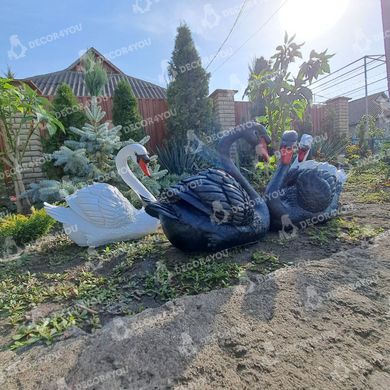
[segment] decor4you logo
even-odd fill
[[[201,20],[201,25],[204,30],[208,29],[212,29],[220,25],[221,19],[233,16],[239,14],[242,7],[238,5],[231,7],[225,8],[219,11],[216,11],[212,4],[208,3],[203,6],[203,17]],[[246,4],[245,9],[248,11],[254,7],[258,4],[262,4],[270,0],[249,0]]]
[[[162,0],[135,0],[135,1],[133,4],[133,12],[137,14],[137,13],[142,14],[146,13],[146,12],[150,11],[151,8],[153,4],[158,3]]]
[[[27,46],[23,44],[18,35],[14,34],[9,37],[10,46],[10,50],[8,50],[8,58],[11,60],[16,60],[25,57],[28,49],[33,49],[40,46],[45,45],[54,41],[64,38],[68,36],[76,33],[82,31],[82,25],[80,22],[79,24],[67,27],[56,32],[51,33],[29,41],[27,42]]]

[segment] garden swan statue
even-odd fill
[[[145,200],[146,204],[145,210],[150,215],[160,219],[164,233],[172,244],[183,251],[209,251],[223,249],[257,241],[268,231],[270,222],[269,212],[266,203],[243,176],[230,158],[230,148],[233,143],[241,138],[245,139],[249,144],[257,148],[257,152],[267,159],[267,145],[271,142],[264,127],[256,122],[248,122],[223,133],[218,145],[217,150],[223,169],[208,169],[200,172],[196,175],[183,180],[166,191],[158,202]]]
[[[139,211],[124,197],[116,187],[103,183],[95,183],[77,191],[66,198],[67,207],[60,207],[45,203],[45,209],[49,215],[64,225],[64,230],[77,245],[82,246],[96,247],[114,242],[137,239],[156,231],[159,225],[158,219],[149,216],[142,207]],[[148,167],[149,157],[146,148],[139,144],[130,144],[119,151],[115,160],[118,172],[126,184],[141,198],[146,199],[151,203],[157,200],[136,177],[130,169],[127,162],[129,158],[138,163],[145,175],[150,176]]]
[[[266,188],[267,202],[271,218],[271,228],[275,230],[285,229],[284,221],[288,220],[290,225],[296,228],[306,227],[307,221],[322,222],[328,220],[337,214],[339,199],[346,177],[345,173],[328,163],[322,163],[311,160],[306,160],[310,152],[312,137],[306,134],[302,136],[298,149],[298,154],[294,163],[290,166],[298,136],[294,130],[283,133],[280,149],[281,156],[278,166]],[[278,196],[270,196],[270,194],[278,194]]]

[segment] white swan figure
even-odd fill
[[[105,183],[95,183],[77,191],[66,198],[67,207],[60,207],[45,203],[44,206],[47,214],[63,224],[66,233],[78,246],[96,247],[114,242],[137,239],[156,231],[159,225],[159,220],[148,215],[143,208],[138,210],[123,196],[117,188]],[[147,164],[150,160],[146,148],[139,144],[130,144],[119,151],[115,160],[118,172],[124,181],[137,195],[141,200],[141,196],[155,203],[155,198],[136,177],[129,168],[127,161],[129,157],[139,165],[146,175],[150,176]]]

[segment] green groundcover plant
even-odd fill
[[[44,235],[48,232],[55,223],[55,222],[51,217],[47,215],[44,209],[38,210],[32,208],[32,214],[29,216],[18,214],[11,214],[0,220],[0,255],[4,255],[17,246],[22,246],[27,243],[31,242]]]

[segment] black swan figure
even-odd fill
[[[268,231],[270,222],[269,212],[266,203],[256,192],[230,159],[230,147],[237,139],[244,138],[250,145],[258,147],[257,152],[261,154],[264,158],[268,160],[267,145],[271,142],[264,127],[256,122],[248,122],[226,132],[218,144],[217,149],[224,170],[218,169],[209,169],[202,171],[196,175],[183,180],[166,191],[158,202],[152,202],[145,200],[147,204],[145,209],[148,214],[160,219],[164,233],[172,244],[183,251],[210,251],[223,249],[257,241]]]
[[[279,164],[266,189],[267,203],[271,217],[271,229],[276,230],[284,229],[287,221],[290,227],[301,228],[311,224],[326,221],[337,214],[339,198],[346,178],[344,171],[340,170],[328,163],[320,163],[312,160],[306,161],[312,142],[312,137],[304,134],[298,149],[298,156],[293,165],[290,167],[298,134],[294,131],[288,131],[283,134],[280,150],[281,156]]]

